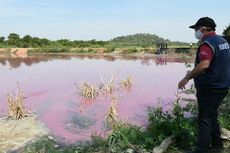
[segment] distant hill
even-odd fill
[[[169,39],[165,39],[158,36],[154,34],[142,33],[138,33],[138,34],[123,36],[117,37],[111,40],[110,43],[122,46],[124,45],[129,46],[142,46],[140,47],[154,46],[161,43],[167,43],[169,45],[176,45],[180,46],[184,45],[188,45],[188,43],[182,42],[177,41],[177,42],[170,41]]]

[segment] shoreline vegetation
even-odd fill
[[[28,58],[37,58],[43,56],[43,55],[50,59],[54,58],[58,56],[65,58],[65,57],[68,58],[68,56],[78,56],[83,58],[85,57],[94,58],[92,57],[99,58],[104,58],[108,60],[115,60],[115,58],[128,59],[135,59],[139,58],[142,60],[147,60],[150,58],[156,58],[161,57],[170,62],[176,61],[181,62],[192,62],[194,61],[196,48],[182,50],[179,48],[169,48],[164,50],[160,53],[158,54],[156,49],[154,48],[118,48],[113,51],[109,52],[105,52],[106,48],[58,48],[60,49],[52,48],[0,48],[0,54],[1,60],[7,59],[12,61],[15,58],[27,59]],[[179,51],[175,50],[179,49]]]
[[[175,41],[171,41],[167,39],[162,38],[154,34],[150,34],[142,33],[132,35],[117,37],[108,41],[99,41],[94,39],[85,41],[81,40],[68,40],[70,39],[50,40],[43,38],[33,37],[29,35],[26,35],[23,37],[15,33],[10,33],[7,38],[5,37],[0,37],[0,52],[8,52],[20,55],[25,55],[25,53],[31,54],[44,53],[70,53],[77,54],[75,53],[86,54],[84,53],[90,54],[94,53],[101,54],[117,54],[115,53],[122,54],[139,54],[144,53],[149,54],[172,53],[176,52],[177,53],[188,53],[192,51],[197,47],[197,43],[190,44],[190,43]]]
[[[19,52],[38,53],[120,53],[127,54],[138,53],[142,53],[157,54],[157,49],[154,47],[143,48],[141,47],[132,47],[116,48],[112,48],[114,49],[99,47],[101,48],[88,48],[90,47],[83,48],[79,48],[57,47],[49,48],[51,47],[45,47],[43,48],[0,48],[0,52],[9,52],[14,53]],[[188,53],[191,51],[193,51],[197,48],[191,48],[183,46],[173,46],[169,48],[163,50],[163,53],[167,53],[174,52],[179,53]],[[182,51],[180,52],[180,49],[182,49]]]

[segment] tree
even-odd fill
[[[40,39],[40,44],[43,46],[47,46],[51,43],[50,42],[48,39],[44,38],[41,38],[43,39]]]
[[[228,27],[225,28],[227,29],[224,29],[223,34],[225,39],[230,43],[230,23]]]
[[[70,40],[68,39],[61,39],[57,41],[63,46],[70,47],[72,45]]]
[[[10,33],[12,34],[9,34],[7,43],[9,44],[7,45],[17,46],[17,48],[20,44],[20,36],[19,35],[15,33]]]
[[[28,48],[28,47],[32,46],[32,37],[29,35],[27,35],[23,37],[22,40],[23,46],[24,48]]]
[[[33,38],[29,35],[25,35],[22,39],[23,42],[30,43],[32,39]]]
[[[31,46],[34,47],[41,47],[42,46],[41,39],[37,37],[33,37],[31,41]]]
[[[228,27],[225,28],[227,29],[224,29],[223,34],[225,36],[230,36],[230,23]]]
[[[0,43],[4,43],[5,39],[5,37],[0,37]]]

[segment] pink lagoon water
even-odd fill
[[[162,106],[169,110],[175,98],[175,93],[177,90],[177,83],[185,74],[187,70],[183,63],[169,61],[164,57],[152,58],[154,57],[114,56],[93,56],[49,55],[41,55],[39,56],[22,58],[0,57],[0,117],[6,115],[7,111],[7,101],[6,103],[7,94],[16,90],[18,81],[25,94],[25,107],[37,115],[40,120],[47,126],[53,136],[59,141],[63,143],[73,143],[77,141],[89,140],[92,133],[96,133],[103,136],[106,130],[105,125],[105,116],[109,109],[112,97],[111,95],[100,95],[92,102],[82,100],[82,98],[79,94],[79,90],[76,85],[81,85],[83,80],[94,85],[99,85],[103,77],[104,82],[109,81],[113,74],[117,86],[119,82],[131,75],[133,79],[133,85],[129,90],[120,88],[113,93],[118,96],[117,107],[119,118],[129,121],[131,123],[139,125],[145,125],[147,120],[147,106]]]

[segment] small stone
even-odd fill
[[[48,136],[49,139],[52,140],[53,140],[53,137],[52,136]]]
[[[228,129],[222,128],[221,131],[221,138],[226,140],[230,140],[230,131],[226,130]]]
[[[132,153],[136,152],[132,149],[131,148],[127,149],[125,153]]]
[[[162,153],[166,151],[171,144],[172,142],[172,138],[173,140],[174,136],[171,136],[163,140],[159,146],[157,146],[154,148],[152,153]]]

